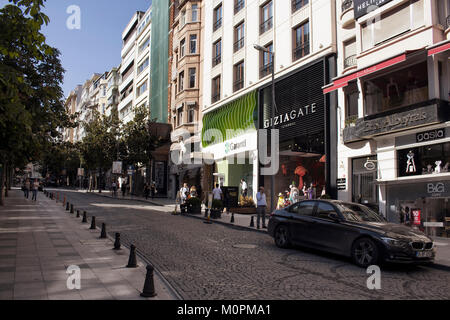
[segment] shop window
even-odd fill
[[[365,106],[365,115],[367,116],[402,107],[426,101],[428,100],[428,82],[427,63],[423,62],[400,70],[398,70],[376,78],[364,81],[363,85]]]
[[[398,177],[424,175],[430,175],[449,172],[450,164],[450,143],[441,143],[443,144],[438,144],[409,149],[399,150],[398,153]]]
[[[374,206],[378,205],[378,195],[376,183],[377,177],[377,156],[373,157],[367,157],[355,159],[352,160],[352,201],[358,203],[373,205]],[[369,163],[372,165],[365,165]]]

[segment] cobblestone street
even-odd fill
[[[120,231],[123,243],[135,244],[139,252],[152,262],[179,294],[185,299],[273,299],[277,300],[296,299],[450,299],[450,272],[422,266],[411,266],[403,265],[387,266],[382,269],[381,290],[372,291],[367,288],[366,283],[369,276],[365,270],[353,265],[349,259],[300,248],[285,250],[277,248],[270,237],[263,233],[241,230],[217,224],[208,225],[199,220],[184,216],[174,216],[158,207],[140,202],[102,198],[95,195],[75,192],[66,192],[69,201],[74,204],[76,209],[88,211],[88,217],[95,216],[98,224],[107,222],[109,235]]]

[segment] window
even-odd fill
[[[196,69],[194,68],[189,68],[189,88],[195,88],[196,84]]]
[[[358,88],[357,81],[353,81],[348,84],[348,86],[344,88],[346,111],[345,126],[347,127],[355,123],[358,118],[359,98],[360,93]]]
[[[137,73],[138,75],[142,73],[146,68],[147,66],[148,68],[149,62],[149,58],[147,57],[138,67],[138,71]]]
[[[240,10],[244,8],[245,4],[245,1],[243,0],[235,0],[235,1],[234,13],[237,14]]]
[[[145,82],[140,86],[138,88],[138,92],[137,96],[139,97],[140,96],[147,91],[147,81]]]
[[[148,37],[144,42],[144,43],[139,46],[138,53],[141,54],[148,46],[149,48],[150,42],[150,37]]]
[[[240,62],[234,66],[234,91],[237,91],[243,88],[244,86],[244,61],[242,61]]]
[[[382,112],[423,102],[428,100],[428,80],[427,63],[423,62],[415,65],[388,73],[380,76],[376,76],[363,82],[362,87],[364,98],[364,106],[365,116],[377,114]]]
[[[184,9],[181,13],[180,18],[180,28],[184,27],[184,26],[186,23],[186,12]]]
[[[180,107],[177,112],[177,126],[181,126],[183,123],[183,107]]]
[[[182,41],[181,39],[180,46],[180,58],[184,57],[185,55],[185,39],[183,39]]]
[[[183,91],[184,89],[184,71],[182,71],[181,73],[180,71],[179,78],[179,92]]]
[[[354,66],[356,66],[356,38],[352,38],[352,39],[345,42],[344,43],[344,69]]]
[[[329,215],[331,213],[335,213],[337,214],[335,209],[331,204],[323,202],[319,202],[318,204],[316,216],[319,218],[323,219],[330,220]]]
[[[195,107],[191,107],[189,108],[188,117],[188,122],[190,123],[194,123],[195,121]]]
[[[193,22],[197,22],[198,20],[198,5],[196,4],[192,4],[192,12],[191,21]]]
[[[234,48],[234,52],[236,52],[242,48],[243,48],[244,44],[244,24],[243,22],[241,23],[235,27],[234,34],[235,39]]]
[[[212,103],[214,103],[220,100],[221,85],[220,84],[221,79],[220,75],[218,76],[212,80]]]
[[[305,216],[312,216],[314,211],[315,203],[315,202],[310,201],[306,201],[297,204],[290,207],[289,211],[292,213],[294,213]]]
[[[270,52],[261,51],[260,54],[260,63],[261,67],[260,72],[260,78],[262,78],[271,73],[273,68],[273,56]],[[271,52],[273,52],[273,44],[271,43],[266,46],[266,48]]]
[[[220,38],[219,40],[214,43],[213,46],[213,58],[212,65],[213,67],[220,63],[221,63],[221,54],[222,42]]]
[[[260,34],[262,34],[266,32],[271,29],[272,29],[273,25],[273,18],[272,1],[269,1],[267,4],[263,5],[260,9],[260,20],[262,21],[260,27]]]
[[[380,19],[376,21],[370,21],[361,25],[362,33],[362,50],[364,51],[393,38],[423,25],[424,23],[424,6],[423,1],[411,0],[399,6],[386,13],[382,14]]]
[[[222,4],[219,5],[219,6],[214,9],[213,30],[214,32],[222,26]]]
[[[294,46],[293,55],[293,61],[295,61],[309,54],[309,21],[292,30],[294,31],[293,32],[293,48]]]
[[[196,51],[197,45],[197,35],[190,35],[190,54],[195,54],[197,50]]]
[[[296,12],[297,11],[303,7],[308,4],[309,1],[307,0],[292,0],[292,12]]]

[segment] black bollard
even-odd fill
[[[113,250],[121,250],[120,234],[121,233],[116,233],[115,235],[115,239],[114,246]]]
[[[254,220],[254,216],[252,216],[251,219],[250,227],[253,227],[251,228],[255,227]]]
[[[70,204],[70,214],[73,214],[74,212],[73,204]]]
[[[106,224],[104,223],[102,223],[102,228],[101,232],[100,239],[105,239],[107,238],[106,229]]]
[[[137,268],[136,251],[135,253],[136,247],[133,245],[131,245],[130,248],[130,254],[128,263],[127,268]]]
[[[69,202],[67,202],[66,205],[66,211],[69,211]]]
[[[230,223],[235,223],[234,213],[232,213],[232,215]]]
[[[80,218],[80,214],[79,210],[77,210],[77,214],[76,217],[79,218]]]
[[[83,216],[82,224],[83,223],[87,223],[87,215],[86,211],[84,211]]]
[[[90,230],[95,230],[96,228],[96,220],[94,215],[91,219],[91,225]]]
[[[155,291],[153,275],[154,275],[154,270],[153,266],[149,265],[146,267],[147,271],[147,272],[145,281],[143,291],[140,295],[142,297],[151,298],[149,297],[154,297],[158,294]]]

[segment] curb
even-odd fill
[[[153,205],[161,207],[165,207],[165,205],[164,205],[146,200],[137,198],[135,199],[123,198],[119,198],[121,197],[114,198],[111,196],[95,193],[81,192],[88,195],[93,195],[101,197],[113,199],[117,200],[136,201],[147,203],[149,203]]]

